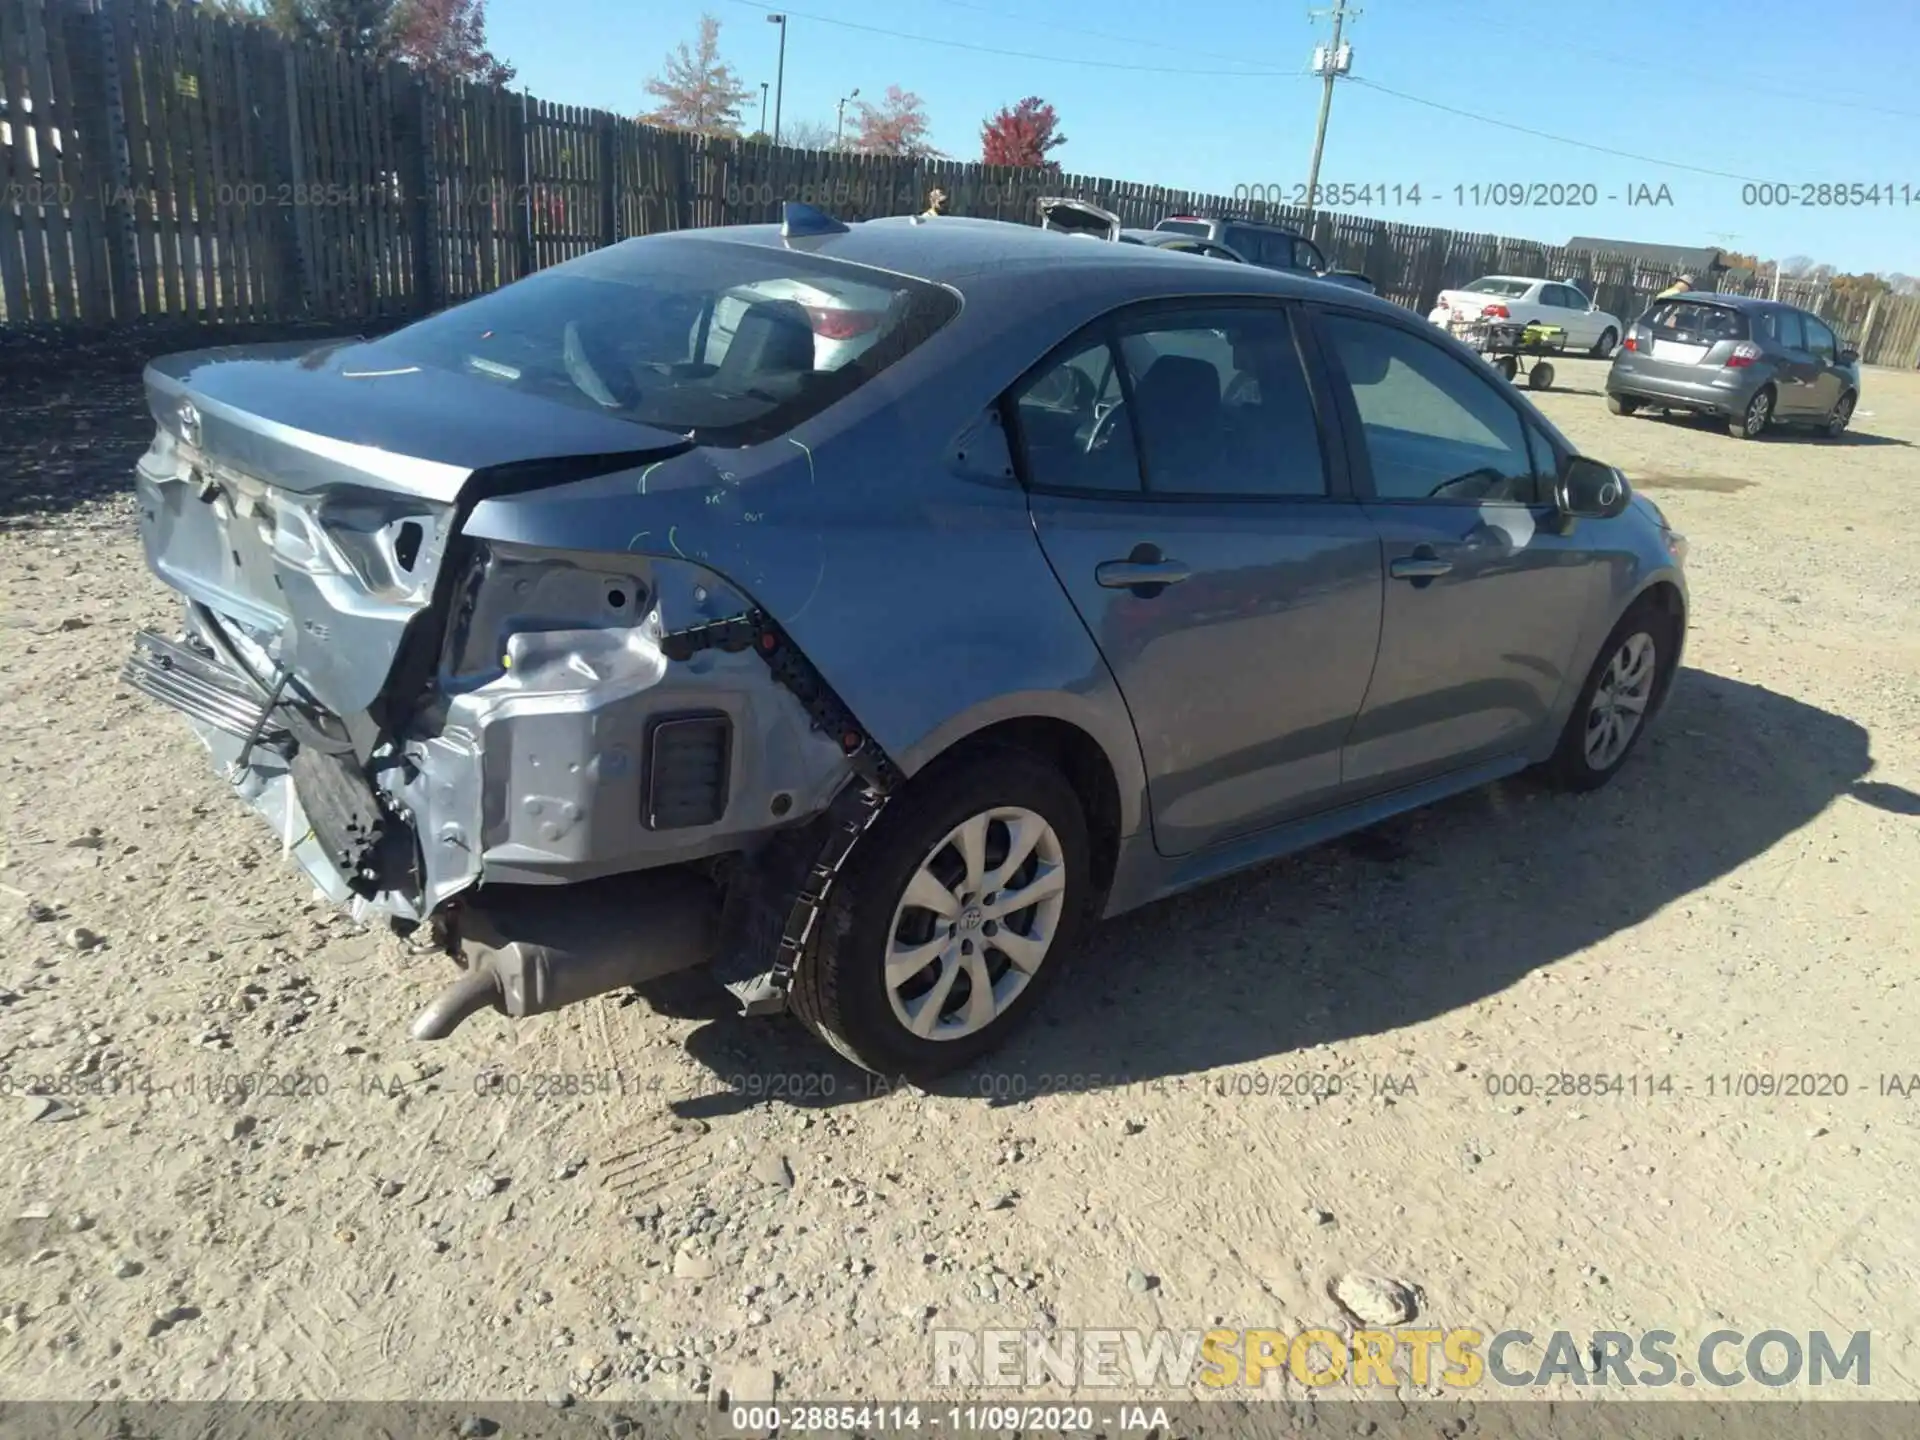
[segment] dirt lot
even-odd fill
[[[1570,435],[1644,484],[1693,541],[1694,627],[1684,675],[1659,729],[1610,790],[1577,800],[1510,783],[1102,928],[1049,1008],[996,1067],[931,1093],[875,1093],[787,1022],[741,1022],[697,979],[519,1025],[485,1014],[437,1047],[411,1044],[404,1025],[451,971],[328,912],[208,768],[185,726],[116,683],[133,629],[172,624],[175,607],[141,567],[123,481],[148,427],[124,362],[93,375],[0,373],[0,1122],[5,1128],[0,1362],[5,1398],[625,1398],[700,1394],[740,1366],[771,1369],[782,1397],[932,1395],[929,1331],[943,1327],[1300,1327],[1343,1323],[1324,1286],[1347,1271],[1382,1272],[1419,1288],[1421,1322],[1482,1328],[1874,1332],[1872,1396],[1920,1395],[1920,1100],[1883,1093],[1883,1076],[1920,1072],[1915,893],[1920,867],[1920,376],[1874,372],[1854,436],[1740,443],[1704,426],[1606,415],[1597,364],[1570,364],[1543,406]],[[1626,1092],[1549,1096],[1556,1072],[1622,1076]],[[1791,1099],[1739,1093],[1773,1074],[1839,1077]],[[117,1076],[100,1094],[28,1095],[37,1077]]]

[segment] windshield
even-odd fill
[[[1155,229],[1162,232],[1176,233],[1207,238],[1210,228],[1207,222],[1195,220],[1164,219],[1156,224]]]
[[[748,244],[657,236],[608,247],[411,325],[375,343],[376,352],[646,425],[691,434],[703,444],[745,445],[777,436],[849,393],[917,346],[958,311],[958,299],[945,289],[892,274]]]
[[[1515,298],[1522,296],[1531,288],[1532,281],[1494,277],[1478,279],[1464,288],[1464,292],[1488,294],[1502,297]]]

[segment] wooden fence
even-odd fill
[[[601,245],[673,228],[775,220],[783,200],[811,201],[849,220],[919,211],[934,185],[947,191],[950,213],[1035,223],[1042,193],[1086,197],[1145,227],[1169,213],[1251,209],[1227,198],[1104,179],[946,161],[806,151],[695,137],[501,90],[427,80],[400,65],[377,66],[158,0],[0,0],[0,330],[113,327],[137,322],[225,323],[400,318],[444,307]],[[1609,312],[1632,316],[1671,276],[1627,258],[1444,229],[1270,207],[1263,217],[1307,228],[1333,263],[1370,274],[1384,295],[1424,313],[1443,290],[1490,272],[1579,279]],[[1781,296],[1821,313],[1873,363],[1920,365],[1920,297],[1863,299],[1794,281]]]

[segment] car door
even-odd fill
[[[1838,367],[1839,344],[1833,331],[1821,320],[1809,313],[1801,312],[1799,316],[1805,337],[1804,348],[1812,363],[1807,394],[1809,413],[1823,416],[1829,413],[1838,401],[1848,379]]]
[[[1355,488],[1381,535],[1387,566],[1380,647],[1369,692],[1342,754],[1342,783],[1357,798],[1520,750],[1539,738],[1565,685],[1579,683],[1573,646],[1603,575],[1576,528],[1563,533],[1550,500],[1554,448],[1510,391],[1443,342],[1390,320],[1326,308],[1317,321],[1346,432]]]
[[[1565,328],[1568,347],[1589,350],[1597,343],[1602,329],[1602,319],[1583,293],[1574,287],[1562,284],[1550,287],[1559,308],[1559,317],[1553,322]]]
[[[1776,378],[1775,416],[1783,418],[1803,417],[1814,410],[1816,362],[1807,348],[1803,312],[1782,308],[1761,317],[1771,338],[1768,349],[1773,360]]]
[[[1155,844],[1171,856],[1253,832],[1331,803],[1340,785],[1340,748],[1365,695],[1381,620],[1381,546],[1374,527],[1351,497],[1339,424],[1292,305],[1239,301],[1147,306],[1120,312],[1064,344],[1010,392],[1008,408],[1038,541],[1109,665],[1131,712],[1145,761]]]

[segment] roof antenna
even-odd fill
[[[782,239],[848,232],[849,227],[812,205],[789,201],[782,204]]]

